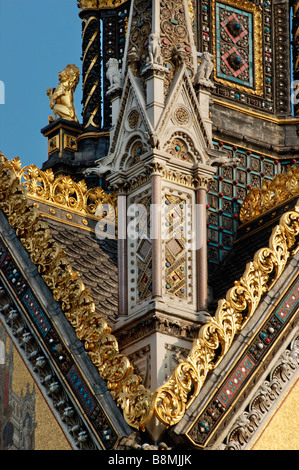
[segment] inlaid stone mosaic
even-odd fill
[[[299,280],[297,278],[273,310],[266,321],[262,326],[254,335],[251,341],[246,348],[242,356],[228,374],[219,390],[215,391],[214,395],[204,407],[187,433],[192,442],[200,447],[205,445],[219,425],[225,418],[244,389],[245,384],[254,380],[254,374],[257,374],[263,367],[266,356],[271,348],[277,343],[282,336],[282,332],[287,326],[284,315],[281,316],[281,312],[287,312],[288,319],[295,315],[298,310],[298,296]]]
[[[254,83],[253,60],[254,62],[253,51],[254,46],[253,37],[253,16],[251,12],[247,12],[219,2],[216,2],[216,26],[217,46],[216,50],[217,76],[224,79],[228,79],[247,86],[253,87]]]

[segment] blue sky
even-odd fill
[[[77,7],[77,0],[0,0],[0,80],[5,84],[5,104],[0,104],[0,150],[9,159],[19,156],[23,167],[33,163],[40,167],[47,158],[47,140],[39,131],[48,124],[48,116],[52,115],[46,90],[58,86],[58,72],[68,64],[75,63],[81,71],[81,20],[78,15],[80,11]],[[81,116],[82,82],[80,81],[75,94],[76,107],[79,120]]]

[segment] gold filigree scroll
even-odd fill
[[[220,300],[214,317],[201,328],[186,360],[181,360],[172,372],[168,381],[154,392],[149,391],[142,385],[140,376],[136,375],[127,357],[120,353],[116,338],[111,334],[111,330],[104,318],[97,314],[94,302],[79,276],[73,270],[63,250],[51,236],[49,226],[41,218],[39,211],[28,201],[27,189],[21,182],[19,159],[15,159],[10,162],[0,153],[0,207],[6,215],[11,226],[30,255],[39,272],[53,293],[55,300],[59,301],[66,316],[74,328],[79,339],[84,342],[87,351],[101,376],[105,380],[114,400],[123,411],[124,418],[130,426],[143,430],[154,414],[165,426],[174,425],[180,421],[188,408],[200,392],[209,372],[215,369],[225,356],[237,333],[241,331],[257,309],[264,294],[268,292],[281,275],[289,258],[299,249],[299,206],[281,217],[278,225],[273,229],[268,247],[258,250],[252,261],[248,263],[243,275],[227,293],[225,299]]]
[[[252,262],[248,263],[242,277],[227,293],[225,299],[220,300],[214,318],[200,329],[198,338],[194,342],[187,359],[181,361],[173,371],[168,381],[156,391],[154,406],[156,415],[160,421],[168,426],[178,423],[184,415],[187,409],[195,399],[203,385],[209,372],[217,367],[231,346],[236,334],[241,331],[257,309],[263,295],[270,290],[285,268],[288,258],[299,247],[299,209],[282,215],[279,224],[273,230],[269,243],[269,247],[261,249],[256,253]]]
[[[107,385],[114,399],[123,410],[124,416],[128,423],[143,430],[153,413],[153,408],[152,404],[153,394],[141,385],[141,378],[135,374],[130,362],[124,355],[120,354],[117,342],[104,318],[95,312],[95,304],[79,275],[73,271],[64,251],[51,236],[51,232],[47,223],[41,219],[41,215],[37,208],[28,201],[28,188],[21,184],[21,175],[19,159],[15,159],[10,162],[0,153],[0,207],[6,215],[11,226],[30,255],[31,259],[37,266],[39,272],[48,286],[52,291],[55,300],[61,303],[62,309],[67,318],[74,328],[79,339],[84,342],[87,351],[103,379],[107,380]],[[35,172],[35,178],[40,173]]]
[[[261,189],[254,188],[249,191],[240,209],[240,221],[243,223],[247,222],[274,208],[282,203],[295,196],[299,195],[299,167],[287,166],[287,173],[276,175],[272,181],[263,181]]]

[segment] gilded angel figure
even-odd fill
[[[57,119],[57,116],[67,120],[78,122],[77,115],[74,104],[74,93],[79,82],[80,72],[76,65],[71,64],[66,66],[58,75],[59,79],[59,83],[57,87],[52,89],[47,89],[47,94],[49,97],[50,103],[50,107],[52,110],[54,115],[54,119]]]

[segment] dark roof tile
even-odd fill
[[[47,218],[46,220],[51,230],[51,235],[59,244],[65,252],[74,271],[78,273],[84,283],[85,287],[89,289],[95,304],[96,312],[104,316],[108,323],[111,325],[116,321],[118,313],[118,280],[117,257],[117,242],[114,240],[98,240],[93,232],[83,228],[81,229],[60,221]]]

